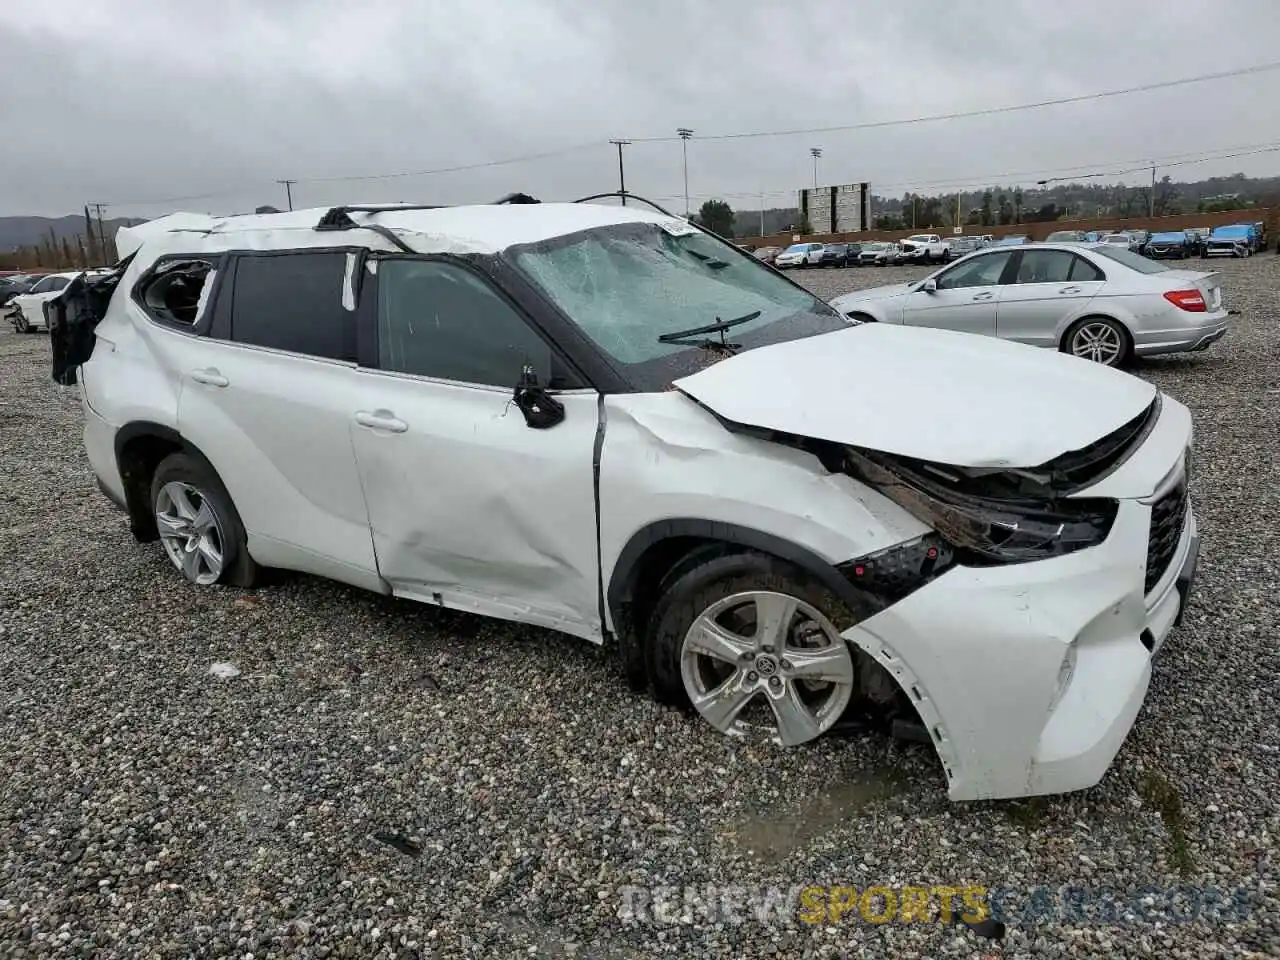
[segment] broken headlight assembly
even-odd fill
[[[845,448],[846,471],[872,486],[931,527],[953,549],[958,562],[973,566],[1027,562],[1065,555],[1104,542],[1111,529],[1119,506],[1115,500],[1061,497],[1031,471],[1005,470],[970,470],[927,463]]]

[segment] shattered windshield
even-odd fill
[[[701,347],[659,340],[663,335],[756,314],[733,329],[731,339],[741,350],[848,328],[844,320],[824,302],[760,264],[755,258],[700,231],[676,236],[654,223],[631,223],[590,230],[510,249],[505,255],[569,317],[643,389],[661,389],[673,379],[704,367],[709,357]]]

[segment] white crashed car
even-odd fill
[[[544,204],[530,199],[456,208],[350,207],[217,219],[188,216],[121,231],[117,246],[130,257],[111,275],[76,280],[55,304],[54,379],[81,385],[86,450],[103,492],[126,510],[136,539],[159,542],[179,576],[203,588],[253,585],[264,566],[306,571],[381,593],[556,629],[615,649],[629,682],[704,719],[711,729],[804,745],[850,716],[868,717],[932,743],[955,801],[1085,789],[1104,775],[1141,708],[1156,655],[1183,613],[1200,543],[1186,490],[1193,430],[1187,408],[1127,373],[987,338],[876,323],[851,325],[821,300],[720,238],[640,205]]]
[[[14,297],[5,306],[8,319],[18,333],[23,333],[48,329],[48,318],[46,305],[63,291],[72,280],[79,276],[79,272],[47,274],[34,284],[28,292]]]

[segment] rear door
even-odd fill
[[[347,411],[368,508],[379,571],[397,595],[597,638],[601,636],[594,460],[600,422],[599,395],[575,376],[521,309],[470,264],[450,258],[385,257],[377,261],[361,299],[362,361],[358,399]],[[525,370],[551,388],[563,409],[563,419],[549,427],[533,428],[512,399]]]
[[[935,275],[937,288],[934,292],[918,291],[904,295],[902,322],[909,326],[931,327],[985,335],[995,335],[998,297],[1001,279],[1011,263],[1013,251],[1001,250],[977,255],[960,262]]]
[[[165,350],[181,379],[178,410],[179,431],[211,460],[242,516],[253,557],[260,563],[297,569],[376,588],[378,583],[368,520],[350,437],[350,412],[360,403],[352,281],[363,255],[359,250],[301,250],[235,254],[227,258],[226,275],[217,290],[208,337],[184,335],[179,329],[163,329]]]
[[[997,333],[1002,338],[1042,347],[1056,347],[1064,327],[1086,313],[1089,303],[1105,286],[1105,277],[1099,269],[1079,255],[1065,250],[1027,248],[1018,251],[1009,279],[1001,288],[997,313]]]

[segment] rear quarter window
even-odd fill
[[[240,255],[236,261],[231,303],[230,339],[235,342],[281,350],[327,359],[356,361],[355,314],[343,306],[343,292],[348,254],[342,251],[306,251],[266,255]]]

